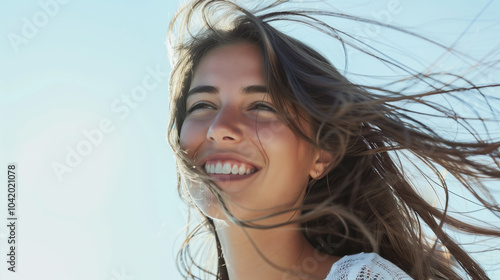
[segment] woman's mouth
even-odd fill
[[[209,174],[220,175],[249,175],[256,172],[257,168],[253,166],[244,163],[238,162],[231,160],[212,160],[206,162],[204,166],[205,171]]]

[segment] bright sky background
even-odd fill
[[[3,1],[0,5],[0,151],[1,172],[0,205],[0,279],[32,279],[133,280],[180,279],[173,261],[181,239],[177,237],[186,221],[186,210],[177,195],[175,165],[168,145],[165,140],[168,118],[168,75],[170,70],[165,43],[168,22],[178,6],[178,1],[155,0],[133,1],[24,0],[20,1]],[[376,20],[393,3],[399,3],[400,11],[383,20],[408,27],[450,45],[490,1],[413,1],[409,0],[367,1],[344,1],[327,1],[334,7]],[[459,48],[479,57],[500,44],[500,2],[490,5],[458,44]],[[5,260],[8,233],[6,226],[7,195],[6,186],[6,165],[12,161],[18,164],[17,205],[17,273],[8,272]],[[361,25],[353,24],[352,28],[378,39],[404,45],[406,39],[399,40],[386,30],[368,31]],[[440,53],[413,45],[404,48],[429,58],[421,61],[425,66]],[[352,56],[350,70],[360,69],[379,74],[381,70]],[[67,164],[68,158],[72,166],[58,177],[53,164]],[[69,155],[78,148],[86,154],[79,160]],[[492,259],[499,259],[497,251],[483,257]],[[343,56],[331,56],[332,60],[341,64]],[[491,271],[491,278],[500,277],[500,270]],[[89,146],[86,134],[95,140]],[[451,65],[442,64],[437,66],[446,69]],[[103,137],[96,136],[99,128]]]

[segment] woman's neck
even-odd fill
[[[214,220],[217,232],[222,248],[230,279],[231,280],[241,280],[260,279],[264,280],[319,279],[324,279],[327,275],[333,263],[339,259],[338,257],[330,256],[323,254],[318,251],[310,244],[299,230],[297,224],[284,226],[278,228],[261,230],[249,228],[243,228],[226,221]],[[294,270],[304,274],[298,277],[286,273],[277,267],[289,270]]]

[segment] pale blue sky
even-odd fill
[[[169,146],[165,140],[168,117],[168,74],[170,70],[165,43],[167,25],[178,5],[177,1],[148,0],[144,1],[87,1],[26,0],[22,1],[5,1],[0,4],[0,123],[0,157],[3,168],[10,162],[18,163],[18,273],[7,272],[5,261],[0,266],[0,279],[118,279],[152,280],[159,279],[181,279],[173,262],[181,238],[177,237],[186,220],[186,211],[177,194],[175,167]],[[448,44],[452,43],[489,1],[393,1],[345,1],[326,1],[332,6],[347,12],[375,19],[389,9],[390,4],[398,2],[398,12],[381,19],[405,26]],[[469,29],[457,47],[478,58],[499,45],[500,4],[496,1]],[[420,65],[427,65],[440,54],[439,50],[417,44],[408,44],[407,37],[398,37],[388,30],[370,30],[360,24],[351,23],[343,27],[367,37],[383,41],[418,54]],[[382,70],[352,53],[350,71],[380,74]],[[7,233],[3,225],[0,229],[0,253],[5,256]],[[0,217],[5,221],[6,191],[0,191]],[[436,66],[444,69],[455,66],[452,58],[448,58]],[[342,56],[331,54],[330,58],[342,67]],[[483,258],[499,258],[498,253],[490,253]],[[79,149],[84,155],[79,158],[72,153]],[[0,179],[5,183],[5,172],[1,172]],[[491,277],[500,274],[498,270],[492,272]],[[487,74],[477,79],[489,79]],[[61,169],[62,164],[68,165],[67,169]]]

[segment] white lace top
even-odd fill
[[[401,280],[410,280],[412,278],[394,264],[375,253],[360,253],[360,254],[345,256],[338,261],[334,263],[330,271],[325,280]]]

